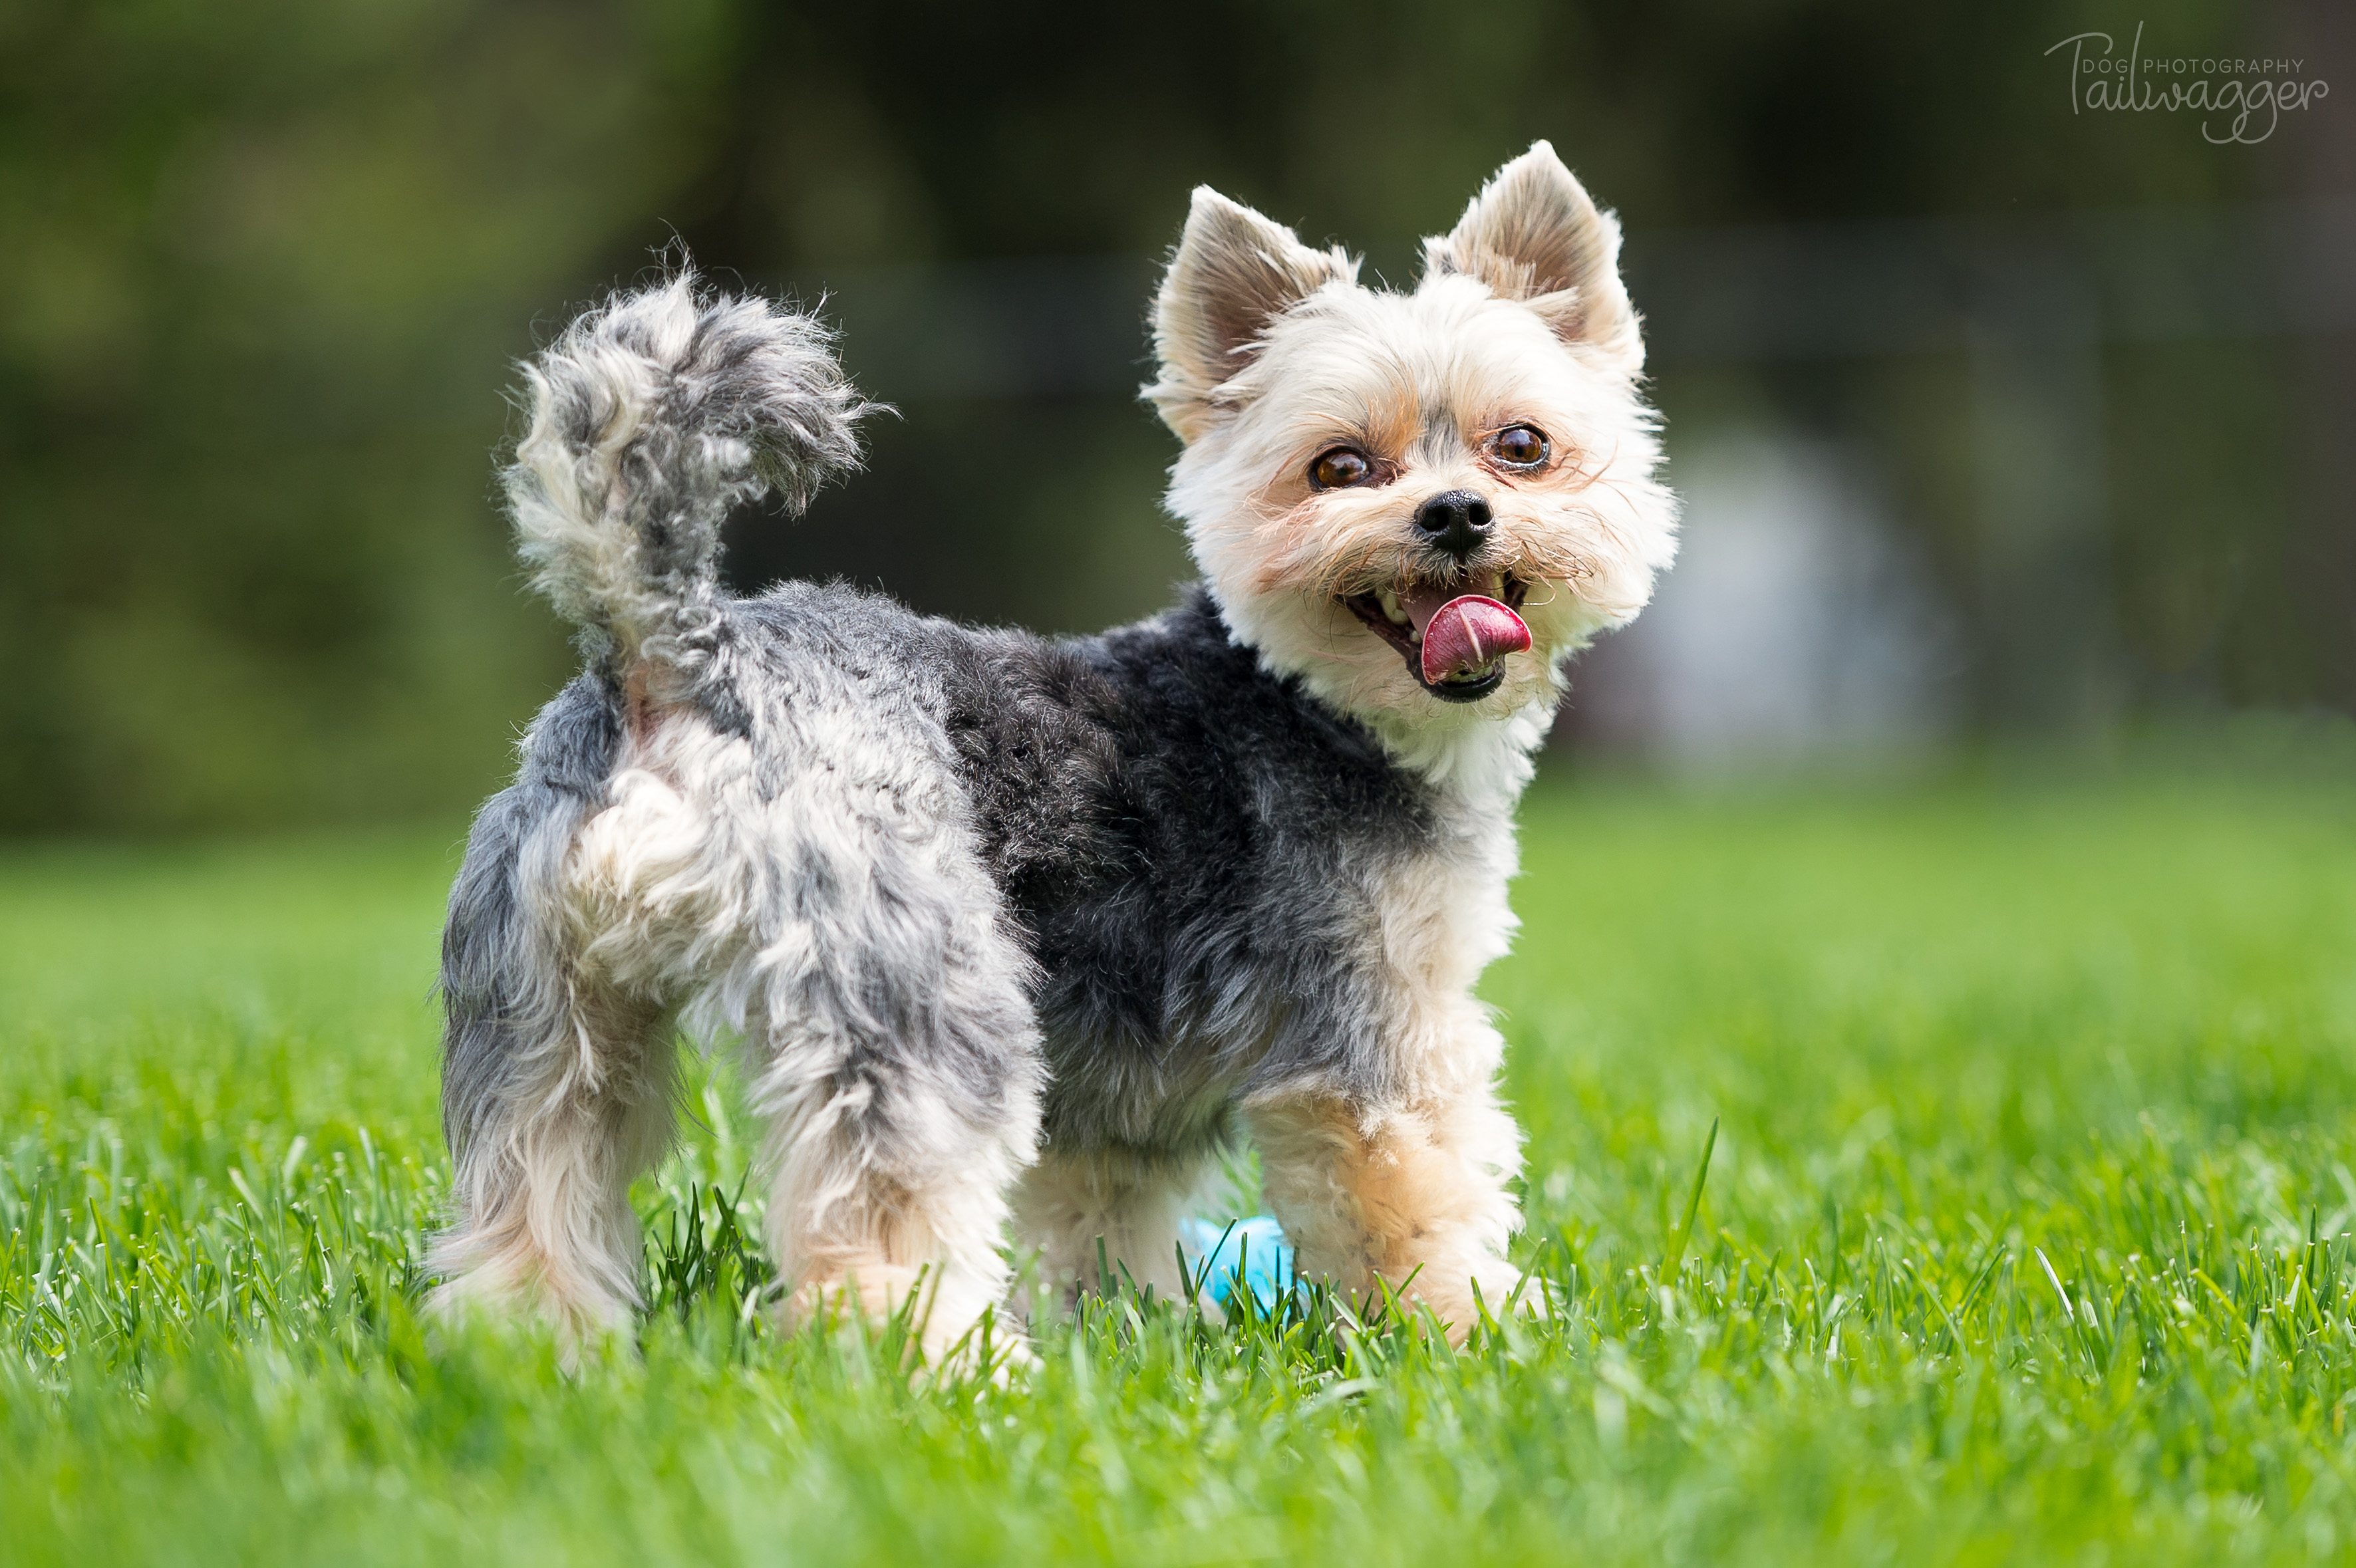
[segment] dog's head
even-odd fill
[[[1360,286],[1352,257],[1303,246],[1289,229],[1201,187],[1154,307],[1159,378],[1145,392],[1184,443],[1169,496],[1230,627],[1273,668],[1300,676],[1324,699],[1394,734],[1455,730],[1552,705],[1563,656],[1639,611],[1675,550],[1674,500],[1653,478],[1659,455],[1654,419],[1639,396],[1640,326],[1617,272],[1619,229],[1543,142],[1497,173],[1449,236],[1426,240],[1419,285],[1404,294]]]

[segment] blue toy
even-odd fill
[[[1206,1287],[1214,1301],[1225,1307],[1240,1280],[1265,1310],[1273,1310],[1294,1284],[1294,1253],[1276,1219],[1261,1214],[1222,1224],[1203,1218],[1183,1221],[1180,1235],[1195,1267],[1207,1271]]]

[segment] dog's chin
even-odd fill
[[[1411,619],[1398,619],[1398,595],[1390,594],[1388,604],[1380,590],[1371,590],[1340,596],[1338,602],[1385,643],[1399,653],[1411,677],[1429,697],[1450,705],[1476,703],[1501,689],[1507,678],[1506,656],[1501,656],[1484,667],[1436,681],[1424,677],[1422,631]],[[1446,586],[1449,591],[1489,594],[1518,614],[1530,587],[1523,580],[1489,574],[1471,575]]]

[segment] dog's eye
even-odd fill
[[[1490,443],[1491,449],[1500,461],[1515,466],[1534,466],[1544,462],[1549,454],[1549,443],[1543,432],[1529,425],[1516,425],[1500,432]]]
[[[1373,465],[1365,454],[1350,447],[1337,447],[1320,455],[1310,467],[1310,479],[1318,489],[1328,489],[1350,486],[1363,483],[1373,475]]]

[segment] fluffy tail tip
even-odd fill
[[[761,298],[712,291],[685,266],[659,284],[618,293],[573,320],[548,348],[524,364],[529,426],[504,480],[522,557],[558,611],[625,656],[686,650],[717,593],[721,528],[733,507],[774,493],[798,514],[828,477],[859,465],[858,421],[878,408],[859,397],[830,352],[831,334],[813,316]]]

